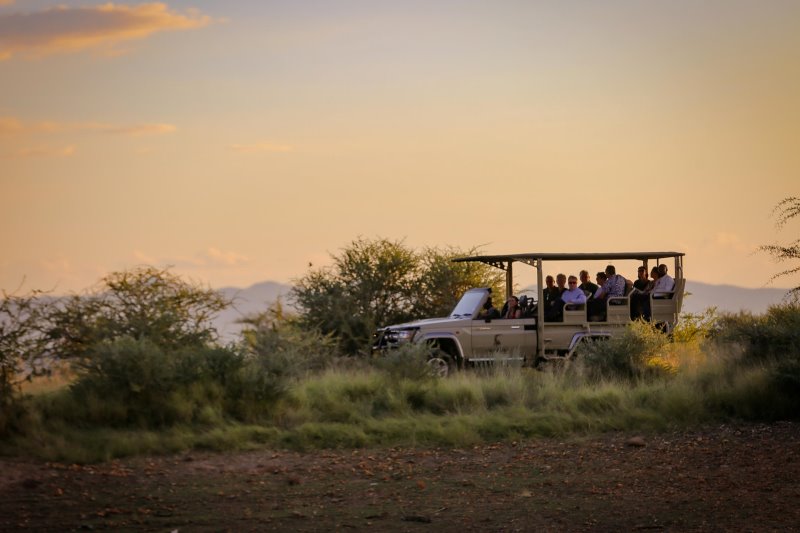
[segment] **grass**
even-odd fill
[[[239,419],[221,409],[219,390],[204,400],[209,389],[186,388],[168,397],[173,406],[186,403],[191,413],[161,427],[109,427],[96,421],[113,418],[114,402],[103,403],[90,396],[75,396],[70,388],[40,388],[27,397],[14,426],[21,429],[0,443],[0,453],[31,456],[64,462],[91,462],[132,455],[172,453],[193,449],[240,450],[264,446],[301,450],[382,446],[432,446],[465,447],[480,443],[533,438],[562,438],[611,431],[649,432],[736,419],[769,420],[796,417],[800,409],[800,366],[795,351],[784,357],[751,355],[753,347],[705,342],[706,335],[687,334],[681,342],[668,343],[649,337],[653,332],[637,325],[615,345],[599,347],[582,361],[543,372],[525,368],[499,367],[479,372],[466,371],[441,381],[419,373],[418,361],[409,358],[408,368],[397,358],[384,365],[336,365],[324,371],[293,377],[279,397],[269,397],[269,406],[250,406],[262,414],[257,421]],[[197,408],[208,402],[208,414]],[[612,353],[605,367],[603,353]],[[752,317],[747,317],[746,327],[751,328]]]

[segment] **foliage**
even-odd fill
[[[683,342],[702,341],[714,335],[718,328],[719,317],[716,307],[710,307],[700,313],[682,313],[678,322],[672,332],[673,339],[677,342]]]
[[[41,330],[42,316],[45,309],[39,293],[22,296],[4,293],[0,306],[0,434],[4,431],[10,416],[10,410],[18,394],[20,383],[47,372],[47,365],[41,356],[43,349],[44,341]]]
[[[242,331],[243,348],[250,358],[259,362],[262,371],[283,378],[296,378],[305,376],[309,372],[321,371],[330,366],[339,350],[336,340],[333,336],[320,333],[316,330],[306,330],[295,316],[285,313],[282,303],[279,299],[266,312],[241,320],[245,326]]]
[[[650,322],[636,321],[627,326],[622,334],[603,340],[583,343],[578,350],[577,355],[591,379],[610,379],[619,378],[627,380],[635,380],[643,378],[653,378],[667,374],[672,370],[664,352],[670,340],[664,333]]]
[[[453,247],[441,248],[429,248],[423,250],[418,257],[421,267],[415,300],[414,313],[415,317],[433,317],[448,316],[466,290],[478,287],[492,287],[494,294],[504,294],[505,275],[503,271],[478,262],[452,262],[452,258],[477,255],[478,250],[474,248],[463,251]]]
[[[745,362],[761,362],[772,359],[800,358],[800,302],[795,301],[784,304],[769,307],[766,313],[762,315],[754,315],[748,312],[741,312],[737,314],[726,314],[719,318],[717,338],[721,343],[738,343],[744,351],[743,358]]]
[[[135,427],[146,428],[170,426],[179,423],[208,423],[220,420],[226,414],[226,406],[242,393],[241,374],[245,367],[245,357],[231,348],[192,346],[169,351],[148,339],[123,336],[94,344],[78,366],[78,379],[71,387],[68,403],[72,406],[66,417],[78,423],[115,427]]]
[[[465,289],[477,286],[499,286],[502,277],[487,265],[479,264],[450,263],[452,257],[474,253],[475,249],[465,253],[453,248],[441,249],[429,248],[417,253],[399,241],[359,238],[333,257],[332,267],[312,270],[296,282],[291,295],[300,313],[300,322],[306,330],[316,328],[323,333],[335,335],[344,354],[356,354],[365,350],[374,331],[379,326],[404,322],[412,319],[449,314]]]
[[[778,244],[762,245],[759,250],[770,254],[776,262],[790,261],[800,259],[800,239],[799,239],[784,245]],[[796,197],[787,197],[777,204],[773,211],[777,218],[776,223],[776,227],[780,229],[793,218],[800,216],[800,198]],[[795,266],[787,269],[774,275],[771,280],[778,278],[795,274],[800,272],[800,266]],[[800,284],[791,290],[791,293],[800,294]]]
[[[47,318],[49,325],[48,336],[51,352],[59,358],[83,358],[98,344],[128,336],[135,339],[145,339],[166,350],[203,346],[216,340],[217,334],[210,320],[231,303],[216,291],[187,282],[168,271],[146,266],[110,274],[103,279],[99,287],[87,295],[73,295],[55,303]]]
[[[388,351],[373,361],[374,366],[392,379],[410,379],[420,381],[427,381],[433,379],[433,374],[431,368],[427,363],[430,352],[430,347],[425,344],[404,344],[400,348]]]

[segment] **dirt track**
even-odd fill
[[[484,446],[468,449],[403,449],[312,452],[307,454],[267,451],[227,454],[193,453],[181,456],[134,459],[90,466],[42,464],[6,459],[0,460],[0,530],[64,531],[69,530],[204,531],[335,531],[633,531],[774,531],[800,530],[800,423],[781,423],[773,425],[714,426],[693,431],[644,436],[615,434],[570,441],[540,440]]]

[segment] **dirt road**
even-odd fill
[[[261,451],[230,454],[193,453],[177,456],[133,459],[89,466],[46,464],[10,459],[0,459],[0,530],[63,531],[109,530],[154,531],[429,531],[771,531],[800,530],[800,423],[780,423],[772,425],[730,425],[653,435],[610,434],[571,441],[536,440],[459,449],[399,449],[310,452]]]

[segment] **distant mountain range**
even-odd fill
[[[685,288],[689,294],[684,299],[683,311],[691,313],[701,312],[710,307],[716,307],[719,312],[731,312],[748,311],[756,314],[763,313],[771,305],[780,303],[789,290],[774,288],[746,288],[730,285],[717,285],[688,281]],[[291,289],[291,285],[267,281],[243,289],[231,287],[220,289],[223,295],[234,300],[234,305],[218,316],[215,323],[223,339],[232,340],[237,337],[242,327],[237,321],[247,316],[266,311],[279,297],[288,305],[286,298]]]

